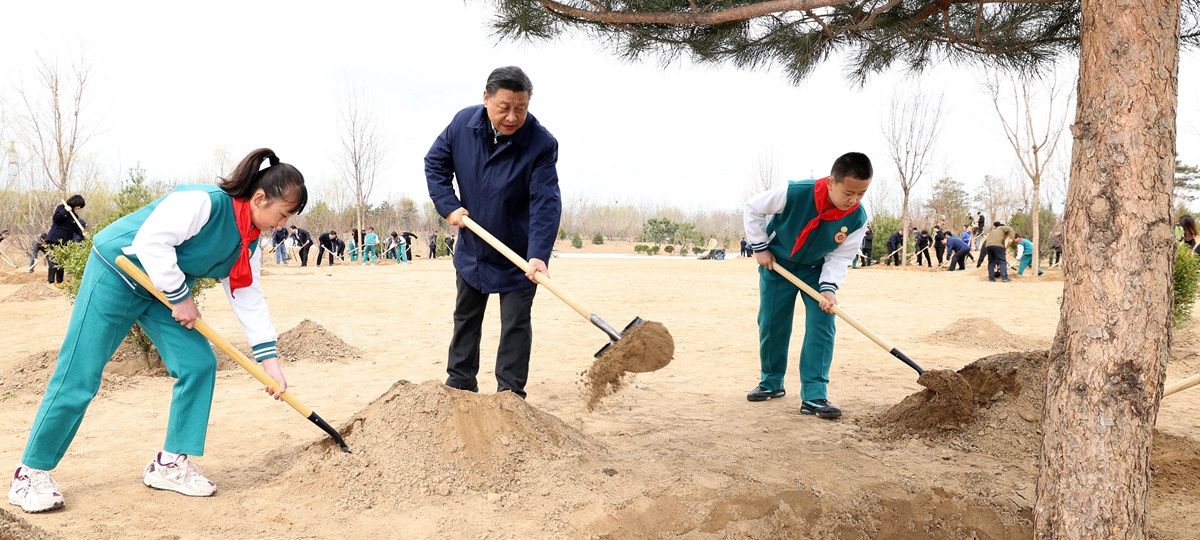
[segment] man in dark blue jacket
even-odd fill
[[[499,392],[509,390],[524,398],[532,340],[530,313],[536,287],[534,276],[537,271],[549,275],[546,263],[550,258],[561,215],[561,202],[556,169],[558,142],[527,110],[532,91],[532,83],[519,67],[496,68],[488,77],[482,104],[461,110],[433,144],[424,161],[430,198],[451,226],[462,227],[462,216],[468,216],[527,261],[532,269],[527,274],[469,230],[462,228],[459,242],[454,247],[454,262],[457,273],[457,296],[454,317],[454,330],[449,349],[447,386],[478,392],[481,325],[489,294],[500,293],[501,330],[495,370]],[[457,180],[459,193],[455,193],[453,181]]]

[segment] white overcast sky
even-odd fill
[[[800,87],[791,86],[780,72],[747,72],[724,66],[626,64],[595,44],[571,37],[550,45],[498,43],[487,26],[490,6],[484,2],[438,0],[417,2],[208,2],[185,5],[173,2],[8,2],[0,28],[0,93],[12,103],[20,74],[32,66],[35,52],[71,51],[84,44],[98,80],[90,112],[101,119],[102,132],[87,146],[112,172],[139,162],[152,179],[193,178],[217,148],[226,147],[236,158],[265,145],[304,172],[310,183],[333,181],[337,140],[335,94],[344,79],[362,85],[373,96],[393,143],[386,168],[372,198],[377,201],[407,196],[427,201],[422,160],[429,146],[459,108],[479,103],[487,73],[499,65],[524,67],[536,87],[530,110],[560,141],[559,176],[564,197],[586,197],[602,203],[662,202],[689,208],[737,208],[758,157],[772,150],[782,179],[797,179],[826,174],[833,159],[847,151],[863,151],[874,159],[878,178],[894,178],[879,131],[889,95],[898,87],[916,84],[945,93],[949,113],[930,180],[948,174],[974,188],[985,174],[1017,176],[1013,153],[1003,138],[992,104],[977,86],[975,69],[944,66],[911,80],[895,72],[871,79],[862,90],[845,81],[843,62],[830,61]],[[1200,78],[1196,53],[1186,52],[1180,66],[1179,155],[1186,163],[1200,164]]]

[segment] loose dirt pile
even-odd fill
[[[543,491],[564,481],[551,471],[551,465],[563,461],[574,463],[588,456],[606,453],[600,444],[550,414],[539,411],[511,392],[483,395],[452,389],[434,381],[417,384],[401,380],[355,416],[340,430],[353,454],[342,453],[328,437],[308,447],[284,473],[299,489],[327,493],[347,509],[395,504],[406,500],[471,492],[493,493]]]
[[[929,344],[964,347],[987,350],[1026,350],[1032,348],[1048,348],[1049,344],[1037,339],[1015,335],[1008,332],[988,318],[967,318],[956,321],[941,331],[921,337],[918,341]]]
[[[654,371],[666,366],[673,359],[674,343],[672,336],[661,323],[649,321],[624,333],[621,339],[601,355],[588,370],[582,373],[585,392],[588,397],[588,410],[594,409],[603,398],[620,390],[626,382],[626,373],[638,373]]]
[[[277,343],[280,358],[289,361],[298,361],[331,362],[362,358],[362,352],[358,349],[345,343],[341,338],[310,319],[305,319],[295,327],[279,336]]]
[[[14,396],[39,396],[44,394],[47,383],[55,368],[58,353],[58,349],[48,349],[28,356],[19,361],[6,373],[0,375],[0,394],[10,394]],[[105,396],[112,390],[127,388],[133,384],[132,380],[125,376],[104,372],[98,396]]]
[[[61,540],[62,537],[30,524],[23,519],[15,515],[4,509],[0,509],[0,540]]]
[[[65,296],[62,291],[51,287],[45,282],[35,283],[27,283],[5,298],[2,302],[28,302],[59,298]]]
[[[35,271],[31,273],[17,270],[14,270],[0,274],[0,284],[15,284],[38,283],[46,283],[46,273],[44,269],[35,268]]]

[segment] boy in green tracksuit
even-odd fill
[[[821,303],[803,294],[806,317],[804,340],[800,357],[801,413],[829,419],[840,418],[842,411],[827,399],[826,387],[833,354],[835,327],[832,309],[837,303],[836,292],[848,273],[848,267],[866,233],[867,213],[859,203],[870,184],[873,173],[871,162],[864,154],[852,152],[839,157],[832,167],[831,176],[817,180],[794,181],[753,198],[746,205],[744,216],[746,235],[760,267],[760,298],[759,325],[761,376],[759,385],[746,396],[749,401],[764,401],[785,396],[784,383],[794,310],[799,289],[773,270],[775,265],[780,265],[820,292],[825,299]]]

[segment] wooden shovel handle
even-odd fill
[[[1163,395],[1164,398],[1174,393],[1193,387],[1200,383],[1200,373],[1168,385],[1164,388]]]
[[[845,312],[839,306],[834,305],[832,309],[835,314],[850,324],[885,350],[891,352],[894,348],[891,344],[865,326],[860,323],[854,318]],[[778,273],[796,286],[806,294],[820,302],[827,300],[824,296],[777,263],[773,265],[774,271]]]
[[[278,383],[265,372],[258,364],[247,357],[221,336],[201,319],[197,319],[194,328],[263,384],[278,390]],[[116,258],[115,263],[132,278],[169,308],[173,307],[164,294],[156,288],[145,273],[122,254]],[[289,392],[285,391],[280,398],[290,405],[302,415],[308,417],[313,414],[311,410]]]
[[[79,228],[82,234],[86,237],[86,232],[84,227],[75,214],[73,209],[69,206],[65,200],[61,199],[59,200],[71,216],[73,220]]]
[[[491,234],[475,222],[468,216],[463,215],[461,219],[464,225],[525,272],[529,272],[530,268],[529,263]],[[539,272],[535,274],[536,282],[543,285],[586,319],[590,321],[593,315],[592,311],[551,280],[546,274]]]

